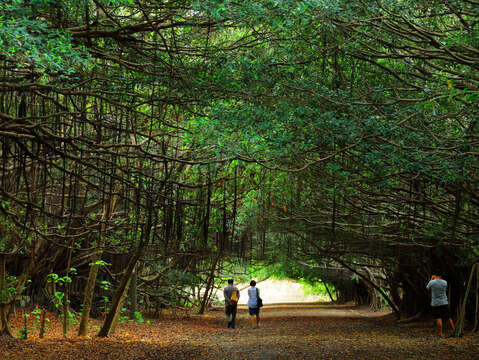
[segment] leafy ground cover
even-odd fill
[[[203,316],[179,314],[166,316],[159,320],[152,320],[148,323],[126,322],[119,326],[115,336],[108,338],[95,337],[100,321],[94,319],[88,337],[80,338],[75,335],[75,327],[71,331],[71,339],[61,338],[61,327],[59,321],[52,321],[49,330],[44,339],[39,339],[34,329],[26,340],[0,338],[1,359],[53,359],[57,360],[70,359],[133,359],[137,360],[144,359],[444,359],[467,360],[479,358],[479,340],[477,335],[467,335],[461,338],[440,339],[435,335],[433,320],[399,325],[391,315],[385,312],[371,313],[366,309],[347,306],[315,305],[290,305],[266,306],[262,313],[262,323],[259,329],[251,329],[246,308],[240,307],[236,329],[226,329],[222,309],[214,309]],[[21,318],[14,321],[17,331],[21,324]]]

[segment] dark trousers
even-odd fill
[[[231,315],[232,316],[231,325],[234,326],[235,322],[235,320],[237,312],[237,304],[230,304],[225,307],[225,312],[227,316]]]

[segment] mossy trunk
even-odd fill
[[[137,283],[138,275],[137,271],[135,271],[132,277],[129,289],[129,300],[130,304],[129,311],[129,316],[130,320],[134,320],[136,319],[136,315],[138,303],[137,296]]]

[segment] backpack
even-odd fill
[[[230,298],[230,301],[232,305],[237,304],[239,299],[237,294],[237,290],[234,290]]]
[[[263,302],[260,296],[259,297],[259,292],[257,288],[256,287],[257,299],[257,307],[259,308],[263,307]]]

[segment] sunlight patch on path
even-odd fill
[[[279,303],[318,302],[320,301],[325,302],[329,301],[329,296],[313,295],[304,295],[303,285],[297,282],[289,280],[274,280],[268,279],[257,284],[257,287],[260,291],[260,295],[265,305]],[[248,299],[247,290],[250,286],[247,284],[235,284],[240,290],[240,297],[239,304],[242,305],[246,304]],[[222,303],[224,299],[222,290],[216,293],[217,297]]]

